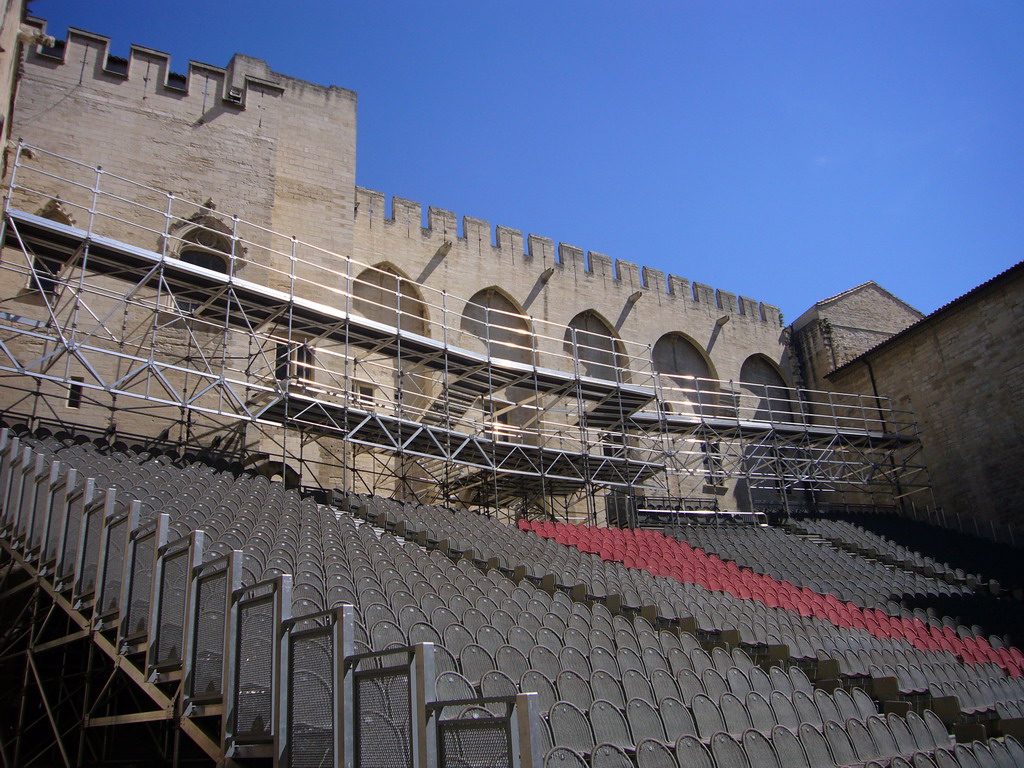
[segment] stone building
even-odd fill
[[[826,378],[830,372],[878,345],[890,337],[923,318],[923,314],[871,280],[848,290],[817,302],[792,323],[790,346],[794,353],[802,385],[812,389],[832,389]]]
[[[110,55],[108,38],[72,28],[63,42],[45,38],[45,23],[29,17],[13,116],[20,147],[12,174],[5,265],[0,277],[7,356],[0,407],[8,416],[95,429],[114,440],[118,434],[160,437],[191,451],[221,451],[253,468],[303,483],[549,514],[555,509],[596,519],[602,494],[744,509],[807,491],[844,493],[846,442],[818,444],[830,425],[854,442],[870,426],[860,398],[823,413],[804,406],[778,309],[767,303],[472,217],[393,197],[355,186],[356,94],[342,88],[318,86],[274,72],[266,63],[237,53],[225,68],[194,62],[177,72],[167,54],[135,44],[126,60]],[[832,321],[834,345],[841,312],[854,318],[866,296],[891,300],[892,318],[882,326],[851,324],[868,335],[893,331],[915,311],[871,283],[816,305],[813,328]],[[893,446],[876,440],[871,447],[892,459]],[[870,493],[890,493],[870,476]]]
[[[973,530],[966,522],[978,520],[982,534],[1004,530],[1003,525],[1019,526],[1024,512],[1024,387],[1024,261],[979,286],[825,375],[836,390],[863,392],[890,398],[897,407],[913,408],[921,431],[920,442],[936,500],[945,515],[945,524]]]

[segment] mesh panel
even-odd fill
[[[8,489],[12,473],[14,450],[16,443],[11,440],[2,454],[0,454],[0,504],[5,504],[4,515],[6,519],[10,513],[6,508],[6,498],[1,495]]]
[[[510,723],[509,718],[494,718],[441,720],[438,725],[439,768],[446,768],[450,765],[464,765],[491,768],[510,768],[512,764],[512,749],[509,729]]]
[[[192,663],[192,687],[190,693],[193,697],[218,696],[222,693],[223,658],[226,602],[227,571],[222,571],[198,581],[197,607],[198,619]]]
[[[37,484],[35,502],[35,510],[32,529],[28,534],[32,548],[42,545],[41,540],[50,511],[50,468],[48,464],[44,469],[43,479]]]
[[[274,611],[272,599],[267,598],[241,604],[238,609],[239,621],[237,640],[238,646],[237,666],[237,703],[235,711],[235,736],[262,737],[271,735],[274,637],[273,624]]]
[[[22,453],[19,449],[17,459],[13,462],[10,488],[8,492],[7,503],[6,516],[9,522],[14,523],[19,520],[21,492],[24,479],[24,469],[20,455]]]
[[[133,550],[133,561],[131,565],[131,576],[128,586],[126,617],[122,618],[125,634],[128,638],[148,631],[148,624],[152,579],[152,548],[155,542],[155,533],[149,533],[137,538]]]
[[[54,515],[47,534],[43,559],[44,563],[57,556],[60,545],[59,537],[61,533],[62,518]],[[66,497],[67,491],[67,481],[70,469],[62,481],[55,489],[52,506],[58,513],[66,513],[68,501]]]
[[[125,530],[129,519],[125,517],[108,527],[107,531],[108,535],[105,562],[105,567],[101,611],[106,612],[117,610],[120,598],[125,539]]]
[[[35,496],[36,486],[34,470],[33,465],[33,474],[26,475],[23,482],[20,498],[18,505],[18,517],[16,531],[19,535],[27,532],[27,527],[30,521],[28,516],[32,513]],[[34,459],[32,463],[34,466]]]
[[[333,765],[334,758],[333,703],[333,654],[332,637],[329,627],[320,632],[293,638],[291,645],[291,699],[288,703],[289,709],[291,765],[297,768],[316,768]]]
[[[86,515],[84,522],[86,526],[82,568],[78,584],[78,592],[81,596],[90,594],[95,590],[95,585],[100,546],[102,506],[95,503]]]
[[[188,559],[188,549],[164,558],[162,583],[160,585],[160,600],[159,625],[157,629],[157,647],[156,662],[158,666],[180,663],[182,656],[183,625]]]
[[[73,570],[75,563],[75,552],[82,520],[84,503],[83,489],[80,487],[70,500],[65,534],[62,546],[58,568],[58,574],[61,579],[66,578]]]
[[[356,712],[358,720],[356,728],[356,749],[359,768],[398,768],[402,766],[411,766],[411,732],[409,671],[407,666],[381,670],[357,671],[355,681]]]

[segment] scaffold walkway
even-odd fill
[[[531,318],[487,311],[475,333],[466,331],[468,301],[399,279],[392,295],[374,301],[365,287],[372,267],[39,148],[20,146],[4,208],[2,275],[35,296],[34,313],[0,311],[0,378],[24,399],[64,397],[70,386],[113,411],[115,402],[159,421],[208,420],[212,433],[242,423],[281,445],[282,457],[292,450],[273,430],[299,432],[306,441],[323,436],[411,460],[423,477],[448,491],[490,479],[496,497],[500,484],[552,494],[595,487],[667,491],[671,475],[741,477],[753,487],[790,488],[818,482],[825,491],[850,486],[925,488],[923,469],[913,462],[920,448],[912,418],[880,398],[664,375],[654,370],[649,347],[618,338],[580,343],[571,329]],[[221,237],[224,272],[179,258],[196,228]],[[606,379],[585,375],[579,362],[604,349],[616,349]],[[54,411],[34,403],[32,413]],[[416,295],[416,313],[406,303]]]

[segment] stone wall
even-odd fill
[[[896,408],[909,407],[915,412],[921,432],[921,443],[937,503],[949,516],[974,517],[1017,525],[1024,514],[1024,360],[1020,347],[1024,332],[1024,265],[1018,265],[944,308],[890,342],[830,374],[827,378],[836,390],[879,394],[893,399]]]
[[[801,384],[812,389],[833,389],[826,378],[829,372],[871,349],[923,317],[921,313],[873,282],[868,282],[835,296],[818,302],[792,324],[792,347]]]
[[[0,19],[0,176],[5,175],[8,155],[6,148],[11,129],[11,111],[17,87],[17,79],[22,53],[22,43],[19,37],[25,12],[25,0],[3,0],[4,8],[2,19]]]
[[[355,260],[367,265],[390,265],[420,287],[430,327],[439,328],[446,313],[457,327],[466,300],[482,290],[496,286],[535,326],[541,351],[549,351],[552,360],[563,353],[563,330],[578,314],[590,310],[597,313],[617,336],[626,342],[625,355],[637,365],[651,360],[649,350],[664,334],[681,333],[705,355],[712,378],[739,380],[743,363],[753,354],[765,355],[777,365],[785,379],[790,375],[779,311],[774,306],[624,261],[534,235],[524,236],[520,231],[463,215],[461,231],[455,213],[431,207],[424,222],[421,204],[394,197],[390,216],[386,215],[384,194],[357,187]]]
[[[273,72],[265,62],[238,53],[225,68],[192,61],[180,73],[173,70],[170,55],[134,44],[127,59],[111,56],[109,38],[72,28],[54,48],[31,47],[27,55],[16,108],[17,137],[47,150],[96,166],[199,205],[210,199],[218,209],[255,224],[344,255],[351,254],[355,167],[356,95],[338,87],[322,87]],[[159,250],[158,237],[139,246]],[[133,188],[125,191],[144,198],[145,190]],[[46,23],[35,20],[36,29],[44,32]]]
[[[192,61],[176,72],[168,54],[133,44],[127,58],[112,57],[108,38],[72,28],[63,42],[27,50],[15,117],[19,139],[85,165],[38,153],[34,163],[81,183],[77,192],[61,191],[60,212],[73,226],[86,227],[86,211],[100,166],[104,188],[145,204],[144,210],[109,200],[95,231],[151,251],[174,253],[181,245],[181,227],[197,221],[229,236],[242,227],[249,246],[230,265],[237,276],[390,323],[403,311],[402,328],[455,345],[541,367],[571,371],[585,362],[592,374],[650,387],[653,368],[683,360],[694,362],[695,370],[670,370],[672,387],[686,389],[689,375],[739,381],[752,360],[781,384],[793,382],[781,314],[775,306],[633,263],[477,219],[398,198],[388,202],[383,194],[355,186],[356,100],[352,91],[302,82],[272,71],[265,62],[237,53],[225,68]],[[142,430],[157,416],[179,417],[92,391],[95,406],[68,413],[64,381],[52,380],[0,399],[0,407],[29,404],[28,390],[36,386],[55,415],[102,427]],[[356,387],[364,369],[386,404],[426,407],[446,386],[437,375],[398,368],[371,355],[350,362]],[[490,403],[477,401],[466,413],[482,420],[504,408],[510,427],[527,426],[540,417],[571,425],[576,405],[564,398],[508,390]],[[7,275],[0,287],[9,313],[46,319],[43,296],[26,288],[25,274]],[[471,296],[488,294],[509,311],[513,330],[489,329],[481,340],[479,310],[466,307]],[[164,353],[185,359],[197,345],[195,331],[178,322],[161,326]],[[14,202],[28,212],[40,212],[59,194],[43,176],[35,195]],[[572,343],[571,323],[585,335],[604,328],[613,338],[582,354]],[[238,360],[254,356],[242,338],[225,341],[224,356]],[[403,297],[394,308],[374,306],[399,282]],[[321,341],[314,353],[319,362],[347,355]],[[299,246],[310,270],[293,276],[290,255]],[[122,325],[134,328],[147,320],[133,310],[125,312]],[[273,442],[261,439],[250,449],[270,454]],[[168,231],[163,213],[167,209],[178,219]],[[726,507],[747,505],[745,491]],[[119,286],[111,282],[108,293],[116,304]],[[656,345],[667,338],[673,343],[655,355]],[[344,451],[323,441],[327,454]],[[40,35],[46,23],[29,20]],[[215,423],[198,438],[224,427]],[[118,369],[99,373],[117,379]],[[320,481],[340,482],[333,474]]]

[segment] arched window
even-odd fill
[[[527,319],[520,309],[506,296],[494,287],[477,292],[465,305],[461,322],[461,330],[483,340],[488,356],[530,364],[533,357],[533,343],[531,330]]]
[[[567,355],[574,356],[579,360],[581,373],[591,377],[610,380],[620,380],[626,378],[621,370],[625,365],[621,349],[621,345],[610,325],[593,310],[587,310],[575,316],[570,322],[564,335],[564,350]]]
[[[673,332],[660,337],[652,350],[652,363],[655,371],[663,375],[663,384],[669,410],[687,410],[686,403],[693,412],[712,417],[716,415],[714,411],[717,400],[718,382],[714,381],[716,375],[707,358],[697,345],[683,333]]]
[[[229,273],[229,260],[231,252],[231,243],[227,234],[219,231],[213,227],[214,220],[201,221],[181,235],[181,246],[177,254],[178,258],[187,263],[225,274]]]
[[[352,283],[353,310],[365,318],[420,335],[428,335],[427,310],[416,284],[389,264],[379,264],[362,270]]]
[[[750,418],[761,421],[792,422],[797,420],[798,414],[792,390],[786,383],[777,366],[764,355],[756,354],[747,358],[741,367],[739,384],[741,393],[741,418]]]

